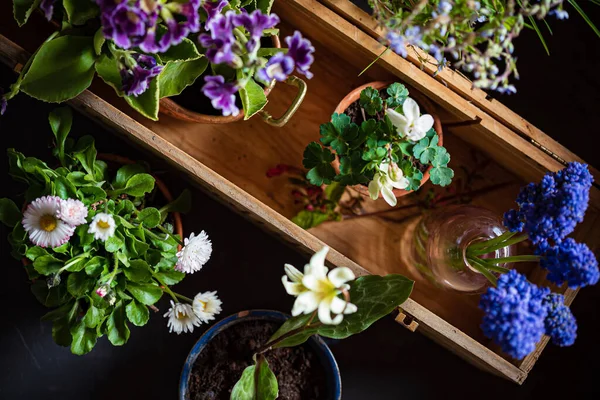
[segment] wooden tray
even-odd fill
[[[426,96],[435,103],[444,126],[444,143],[452,156],[451,166],[456,172],[454,188],[473,197],[473,203],[501,213],[512,207],[519,188],[527,182],[540,179],[545,172],[563,168],[563,162],[579,159],[540,132],[538,142],[547,144],[549,151],[544,151],[451,87],[446,86],[411,63],[394,54],[387,54],[360,79],[357,74],[384,49],[374,37],[321,2],[314,0],[277,0],[273,10],[281,17],[284,35],[298,29],[312,40],[316,48],[314,72],[304,104],[284,129],[270,127],[258,119],[226,125],[201,125],[183,122],[164,116],[157,122],[147,121],[131,110],[99,81],[91,89],[114,105],[88,91],[70,102],[72,106],[115,131],[160,155],[219,199],[307,253],[316,251],[326,243],[333,248],[328,257],[330,264],[350,267],[359,275],[368,274],[404,273],[414,278],[404,256],[411,247],[411,230],[415,223],[415,209],[394,213],[384,218],[357,218],[337,223],[326,223],[307,232],[288,220],[297,211],[284,178],[266,178],[266,170],[280,163],[301,166],[302,152],[307,143],[319,138],[319,125],[328,120],[337,103],[353,88],[369,81],[395,79],[410,85],[410,90]],[[515,361],[504,355],[483,336],[479,328],[482,315],[477,307],[478,297],[443,292],[418,279],[413,294],[402,306],[397,320],[411,330],[417,329],[478,367],[519,383],[523,382],[547,343],[547,338],[542,341],[535,352],[523,360]],[[17,41],[18,45],[0,35],[0,59],[17,71],[26,59],[26,54],[19,44],[31,52],[43,39],[37,31],[26,27],[18,32],[0,12],[0,32]],[[600,241],[598,218],[600,206],[600,191],[593,187],[590,209],[575,235],[595,249]],[[268,109],[274,116],[282,113],[295,94],[292,88],[278,85],[270,96]],[[532,282],[547,285],[543,271],[532,264],[523,270]],[[413,204],[423,197],[430,187],[426,186],[417,193],[402,198],[399,204]],[[569,303],[575,297],[576,291],[562,289]],[[557,159],[548,152],[563,155]],[[376,203],[370,206],[377,209],[382,206]]]

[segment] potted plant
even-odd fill
[[[218,398],[230,395],[232,399],[275,399],[280,395],[284,398],[322,398],[341,399],[341,386],[336,365],[329,351],[316,335],[336,339],[342,339],[361,332],[378,320],[391,312],[408,298],[414,282],[400,275],[355,277],[350,268],[340,267],[329,270],[324,264],[328,248],[324,247],[313,256],[302,272],[287,263],[282,281],[287,292],[296,297],[291,317],[278,327],[270,320],[265,323],[264,312],[253,312],[231,317],[214,326],[196,344],[190,353],[183,369],[180,386],[180,399],[201,398],[207,392],[218,393]],[[301,367],[298,375],[298,364],[289,366],[289,359],[310,360],[309,351],[314,353],[309,369]],[[213,380],[205,378],[211,374],[227,377],[214,386]],[[318,371],[324,369],[323,373],[315,375],[314,368]],[[299,347],[308,341],[311,347]],[[251,316],[243,326],[245,316]],[[232,341],[236,341],[234,346],[227,346]],[[291,375],[289,369],[296,373]]]
[[[539,37],[549,56],[549,50],[537,21],[542,21],[553,34],[545,18],[552,16],[560,20],[567,19],[569,15],[565,8],[568,7],[563,0],[542,0],[538,1],[526,0],[422,0],[418,1],[406,0],[395,1],[389,0],[368,0],[376,20],[385,33],[382,42],[390,49],[405,58],[412,50],[422,65],[430,64],[437,67],[437,73],[450,64],[449,60],[469,76],[475,87],[493,90],[503,93],[516,93],[516,87],[510,83],[511,76],[518,77],[513,40],[518,37],[524,27],[534,30]],[[599,37],[600,32],[585,13],[576,0],[568,0],[569,4],[590,26]],[[423,49],[426,53],[414,51],[413,47]]]
[[[53,309],[41,318],[53,323],[52,334],[57,345],[70,346],[73,353],[80,355],[91,351],[99,338],[105,335],[114,346],[124,345],[130,337],[129,323],[141,327],[148,322],[151,310],[158,311],[155,305],[166,292],[171,298],[171,307],[165,315],[172,333],[190,332],[197,326],[212,319],[220,310],[220,301],[214,292],[199,293],[192,299],[176,293],[169,287],[181,281],[187,274],[199,271],[212,255],[212,245],[205,232],[182,239],[181,219],[178,213],[189,208],[191,200],[187,190],[174,201],[164,184],[148,173],[143,165],[115,156],[104,157],[109,163],[99,159],[92,136],[83,136],[76,140],[68,137],[73,122],[70,108],[59,108],[50,113],[49,120],[55,139],[56,147],[53,151],[59,166],[53,167],[38,159],[26,156],[13,149],[8,149],[11,176],[27,186],[21,208],[10,199],[0,199],[0,221],[12,229],[8,238],[13,248],[12,255],[23,262],[34,295],[42,304]]]
[[[265,121],[281,127],[297,109],[307,89],[302,79],[290,76],[294,70],[310,79],[314,48],[298,31],[286,38],[287,49],[280,49],[277,26],[279,18],[270,12],[273,1],[249,2],[218,0],[68,0],[20,1],[14,0],[14,14],[19,25],[25,24],[33,11],[39,7],[49,20],[54,17],[62,21],[61,29],[51,35],[40,47],[21,70],[17,81],[3,95],[0,111],[4,111],[6,102],[20,92],[48,102],[61,102],[71,99],[89,87],[95,75],[99,76],[135,109],[147,118],[158,120],[159,105],[166,113],[182,119],[205,123],[226,122],[249,118],[260,113]],[[276,81],[289,83],[299,87],[299,94],[287,113],[277,121],[263,109],[267,103],[266,96]],[[191,111],[167,99],[180,95],[188,87],[195,103],[202,106]],[[273,37],[272,45],[262,39]]]
[[[442,145],[442,132],[440,120],[434,115],[421,113],[419,104],[410,96],[407,88],[400,83],[375,82],[358,87],[342,100],[332,116],[331,122],[320,125],[321,143],[312,142],[305,148],[303,166],[309,170],[306,176],[310,183],[317,186],[337,182],[344,186],[350,186],[358,192],[375,200],[382,196],[390,206],[396,206],[397,198],[417,189],[429,179],[436,185],[447,186],[455,173],[447,166],[451,157]],[[426,100],[420,100],[423,105]]]
[[[485,335],[496,342],[511,357],[521,359],[531,353],[544,334],[549,335],[553,343],[563,347],[573,344],[576,336],[577,324],[562,296],[528,282],[526,277],[510,267],[513,262],[536,262],[547,272],[546,279],[559,287],[566,285],[570,288],[575,289],[596,284],[600,278],[597,259],[589,247],[568,237],[583,218],[588,205],[589,193],[593,179],[585,164],[571,162],[563,170],[546,174],[540,183],[532,183],[522,188],[517,198],[517,207],[505,213],[503,221],[499,222],[492,213],[479,207],[461,206],[441,210],[425,218],[415,233],[415,262],[423,274],[442,288],[464,293],[482,293],[480,307],[485,313],[482,326]],[[514,245],[528,241],[534,248],[533,254],[516,254]]]

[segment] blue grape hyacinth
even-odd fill
[[[582,243],[577,243],[573,238],[567,238],[559,244],[548,249],[544,256],[540,261],[540,265],[549,272],[547,276],[548,280],[560,286],[566,281],[570,288],[577,288],[596,284],[600,277],[600,273],[598,267],[598,262],[593,253],[588,246]]]
[[[544,300],[544,304],[547,308],[548,312],[545,322],[545,326],[546,334],[550,336],[553,344],[563,347],[572,345],[574,343],[577,336],[577,323],[569,307],[564,304],[564,296],[559,294],[551,293]]]

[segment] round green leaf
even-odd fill
[[[124,344],[128,341],[130,335],[130,331],[127,325],[125,315],[125,308],[123,305],[123,301],[119,301],[115,306],[114,310],[108,318],[106,328],[107,326],[108,337],[109,341],[115,346],[120,346]]]
[[[141,260],[130,260],[130,266],[123,269],[124,273],[128,280],[135,282],[142,283],[150,281],[152,276],[149,265],[145,261]]]
[[[158,301],[161,297],[163,293],[161,289],[158,286],[150,284],[143,284],[132,282],[128,282],[127,289],[132,295],[136,299],[143,304],[148,305],[152,305]]]
[[[147,207],[142,210],[138,213],[137,220],[142,223],[148,228],[155,228],[159,224],[161,219],[161,215],[158,209],[151,207]]]
[[[3,197],[0,201],[0,222],[1,222],[9,227],[13,228],[16,224],[20,222],[22,218],[22,213],[16,205],[12,200]]]
[[[67,281],[67,287],[70,294],[77,298],[81,297],[90,293],[93,289],[95,284],[95,280],[90,278],[83,270],[82,272],[78,272],[69,274]]]
[[[140,303],[133,299],[126,307],[126,311],[127,317],[131,323],[137,326],[145,326],[149,319],[149,312],[148,308],[144,305]]]
[[[72,354],[81,355],[88,353],[92,350],[96,343],[97,339],[97,330],[93,328],[89,328],[82,322],[80,322],[72,328],[70,332],[72,336],[71,350]]]

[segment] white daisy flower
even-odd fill
[[[402,108],[403,114],[389,108],[386,110],[386,114],[390,119],[392,123],[396,128],[398,133],[402,136],[406,136],[410,141],[418,141],[425,137],[427,132],[434,126],[434,120],[432,116],[428,114],[421,115],[419,105],[410,97],[404,101]]]
[[[174,332],[178,334],[192,332],[194,328],[201,325],[201,321],[195,313],[191,305],[182,303],[175,303],[171,300],[171,307],[168,312],[164,314],[164,317],[169,317],[168,322],[169,332]]]
[[[22,224],[30,239],[34,244],[43,248],[48,247],[54,248],[60,246],[68,241],[73,234],[75,229],[74,227],[61,220],[56,216],[61,206],[63,200],[56,196],[43,196],[30,203],[24,213]]]
[[[178,260],[175,269],[182,272],[189,273],[193,273],[200,270],[203,266],[210,258],[212,251],[212,245],[206,233],[203,230],[197,237],[193,232],[189,238],[184,239],[184,247],[177,254]]]
[[[70,225],[75,226],[75,227],[80,225],[86,223],[86,218],[88,214],[88,210],[86,206],[80,201],[75,199],[68,199],[62,201],[60,209],[57,214],[57,217]]]
[[[201,321],[206,323],[211,320],[215,319],[215,315],[219,314],[222,310],[222,302],[217,296],[217,291],[200,293],[199,293],[194,297],[193,304],[193,310],[195,314]]]
[[[328,268],[324,264],[325,259],[329,248],[326,246],[312,256],[310,263],[305,266],[303,274],[291,265],[286,264],[286,275],[282,279],[285,288],[288,293],[297,297],[292,310],[292,315],[309,314],[318,309],[318,318],[323,324],[336,325],[342,322],[344,314],[350,314],[357,311],[357,306],[339,297],[342,292],[349,289],[347,282],[356,279],[354,274],[348,267],[338,267],[328,272]],[[293,282],[287,281],[288,276]]]
[[[114,235],[116,227],[116,223],[112,215],[105,213],[97,213],[93,218],[89,226],[88,233],[93,233],[96,240],[100,240],[105,241]]]

